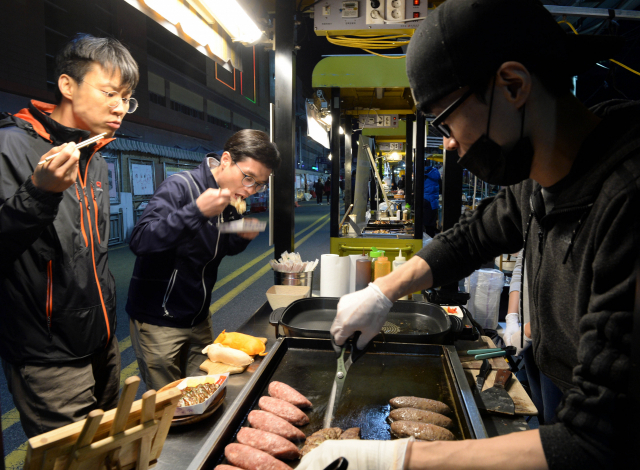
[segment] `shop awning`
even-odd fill
[[[181,160],[186,160],[196,162],[201,162],[207,153],[194,152],[187,150],[159,145],[127,139],[120,138],[113,141],[107,145],[104,149],[108,151],[111,150],[116,150],[128,152],[132,151]]]

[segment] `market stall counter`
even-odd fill
[[[197,423],[187,426],[174,427],[170,431],[157,465],[159,469],[182,469],[195,470],[213,468],[220,460],[224,446],[233,441],[233,437],[244,421],[253,404],[271,380],[289,381],[291,385],[313,395],[314,408],[309,414],[312,423],[323,415],[323,401],[328,393],[335,370],[335,357],[328,340],[301,338],[276,338],[276,329],[268,322],[273,310],[266,301],[238,331],[252,336],[268,338],[267,349],[271,354],[256,359],[243,374],[230,375],[227,385],[227,393],[223,404],[213,415]],[[408,378],[415,376],[416,368],[421,368],[422,373],[432,374],[440,385],[429,391],[449,403],[455,411],[458,438],[480,438],[528,429],[526,422],[521,417],[481,417],[475,404],[470,386],[464,378],[464,373],[454,346],[392,343],[374,343],[375,350],[370,359],[363,358],[350,372],[355,375],[362,371],[365,388],[371,389],[368,379],[395,361],[393,369],[401,388],[423,386],[430,381],[417,381]],[[363,429],[363,438],[376,438],[376,421],[384,422],[388,413],[388,400],[393,397],[393,393],[373,397],[364,391],[361,395],[372,399],[360,407],[367,416],[351,416]],[[320,382],[326,382],[327,393],[312,391],[325,389]],[[313,368],[308,367],[312,358]]]

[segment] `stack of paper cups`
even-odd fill
[[[323,297],[341,297],[349,292],[349,257],[343,257],[333,254],[323,254],[321,257],[321,268],[320,295]]]
[[[360,259],[368,260],[368,257],[363,255],[349,255],[350,264],[349,281],[349,293],[356,292],[356,266],[357,260],[362,260]]]

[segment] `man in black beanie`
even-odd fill
[[[525,250],[525,267],[528,276],[533,350],[537,365],[564,393],[556,412],[556,423],[533,430],[487,439],[456,442],[409,442],[398,440],[376,444],[326,443],[304,457],[298,469],[311,470],[310,462],[322,462],[343,455],[352,463],[374,455],[379,463],[365,468],[446,469],[493,469],[497,467],[574,469],[619,468],[632,450],[637,423],[631,424],[629,413],[636,403],[630,384],[635,274],[640,232],[640,103],[614,100],[588,109],[571,94],[572,76],[616,54],[621,44],[615,37],[567,35],[538,0],[448,0],[427,16],[415,32],[407,52],[407,72],[418,110],[436,116],[432,124],[442,132],[445,150],[459,152],[459,163],[490,184],[507,186],[496,197],[488,198],[450,230],[439,235],[399,269],[369,285],[366,289],[342,297],[331,332],[338,345],[360,330],[357,347],[361,349],[380,331],[393,301],[409,293],[459,280],[500,254]]]

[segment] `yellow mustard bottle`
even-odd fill
[[[377,258],[375,262],[375,269],[374,280],[384,276],[390,273],[391,269],[391,264],[387,257],[384,255],[384,251],[382,251],[382,255]]]

